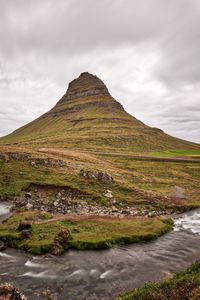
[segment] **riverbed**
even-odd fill
[[[19,250],[8,249],[0,253],[0,282],[13,282],[27,296],[29,300],[42,299],[48,299],[47,294],[51,294],[51,300],[81,300],[85,299],[96,300],[109,300],[115,298],[120,292],[137,287],[149,281],[157,281],[172,277],[173,273],[187,267],[196,260],[200,258],[200,209],[197,209],[175,217],[175,225],[174,230],[160,237],[155,241],[145,243],[135,244],[103,250],[95,251],[84,251],[70,250],[60,256],[34,256]],[[0,205],[0,214],[4,213],[4,218],[8,213],[5,206]]]

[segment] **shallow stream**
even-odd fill
[[[40,256],[36,257],[22,251],[9,249],[0,253],[0,282],[11,282],[18,286],[23,293],[27,296],[29,300],[43,299],[47,299],[45,295],[48,288],[51,292],[51,300],[81,300],[86,299],[95,300],[99,299],[104,300],[113,299],[121,292],[144,284],[149,281],[157,281],[171,277],[174,271],[178,271],[187,267],[196,260],[200,258],[200,209],[195,210],[175,217],[175,226],[174,230],[162,236],[155,241],[141,244],[136,244],[104,250],[94,251],[84,251],[70,250],[60,256],[54,256],[50,257]],[[5,216],[8,212],[5,205],[0,204],[0,214]]]

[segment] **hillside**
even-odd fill
[[[10,134],[0,139],[0,145],[18,143],[18,145],[36,149],[39,147],[44,147],[62,148],[74,150],[89,150],[106,151],[110,152],[115,151],[129,153],[136,153],[157,151],[184,149],[192,149],[200,150],[200,145],[189,142],[167,135],[160,129],[149,127],[126,112],[121,104],[114,99],[110,94],[105,84],[97,77],[86,72],[81,74],[78,78],[69,83],[68,89],[66,93],[52,109],[37,119],[22,127]]]
[[[58,254],[70,247],[81,249],[93,249],[109,247],[120,244],[151,240],[172,229],[173,223],[169,220],[163,220],[162,215],[185,211],[200,206],[199,190],[200,186],[200,145],[185,141],[169,136],[161,130],[149,127],[126,112],[120,103],[113,99],[104,83],[98,78],[88,73],[82,73],[79,77],[71,82],[66,93],[58,103],[48,112],[32,122],[24,126],[7,136],[0,139],[0,201],[10,201],[13,205],[12,209],[15,213],[5,225],[0,226],[0,246],[4,248],[10,246],[28,251],[36,254],[47,252]],[[29,235],[23,235],[23,226],[29,226]],[[68,236],[68,245],[61,242]],[[40,235],[47,237],[41,240]],[[18,225],[22,221],[22,228]]]

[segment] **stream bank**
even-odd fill
[[[110,249],[98,251],[84,251],[70,250],[58,257],[52,256],[34,256],[19,250],[9,249],[0,253],[0,261],[1,265],[0,280],[3,282],[9,282],[19,287],[22,292],[31,300],[39,299],[40,300],[50,299],[55,300],[64,300],[68,299],[77,300],[109,300],[115,298],[120,292],[138,287],[149,281],[158,281],[172,277],[173,273],[183,269],[187,267],[196,260],[200,259],[200,208],[175,217],[175,226],[174,230],[151,242],[118,247]]]

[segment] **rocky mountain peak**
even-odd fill
[[[87,72],[84,72],[80,74],[80,76],[69,83],[68,88],[66,93],[62,99],[62,101],[70,100],[84,96],[97,95],[110,95],[106,86],[103,82],[102,80],[101,80],[96,76]]]

